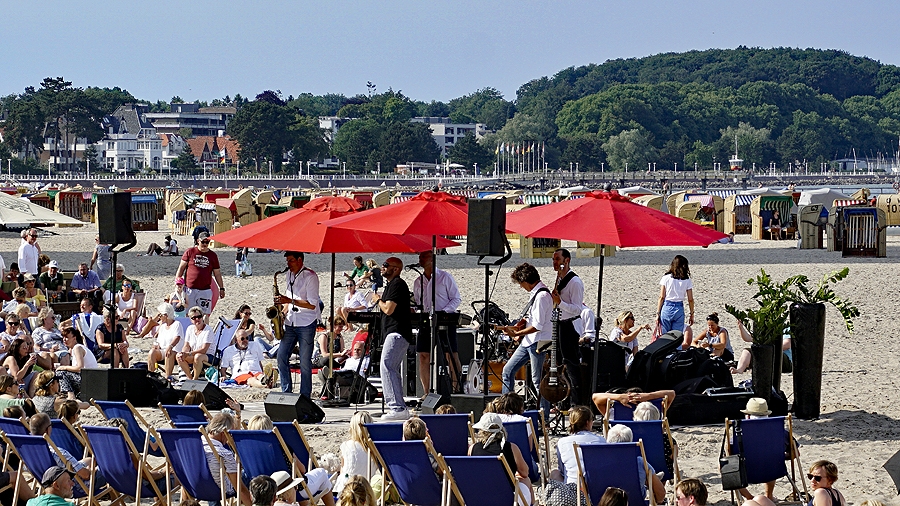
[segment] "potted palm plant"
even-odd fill
[[[831,286],[849,276],[849,268],[845,267],[824,276],[813,289],[808,286],[809,278],[804,275],[793,276],[778,284],[762,269],[757,277],[748,280],[748,284],[757,286],[757,292],[753,297],[759,307],[742,310],[726,304],[726,310],[742,322],[751,332],[753,339],[751,348],[754,394],[769,400],[773,388],[780,389],[781,358],[780,347],[785,330],[790,329],[792,337],[792,351],[794,367],[795,414],[805,417],[817,417],[821,388],[821,375],[824,341],[825,303],[831,304],[840,312],[849,331],[853,330],[852,319],[859,315],[859,311],[849,300],[839,297]],[[806,410],[813,403],[815,408]]]

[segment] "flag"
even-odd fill
[[[499,154],[500,146],[499,142],[497,146],[495,149],[495,155]]]

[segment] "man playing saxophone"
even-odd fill
[[[304,266],[304,253],[289,251],[284,253],[287,265],[287,271],[284,275],[284,288],[280,290],[281,295],[275,296],[273,303],[282,307],[284,326],[283,338],[278,348],[277,359],[281,388],[282,392],[292,392],[290,368],[290,358],[295,344],[299,346],[299,360],[301,372],[300,394],[310,397],[312,390],[312,357],[316,323],[320,316],[319,279],[315,272]]]

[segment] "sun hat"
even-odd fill
[[[67,470],[63,467],[57,466],[52,466],[46,470],[42,477],[41,481],[41,485],[46,488],[47,488],[53,485],[55,481],[59,479],[63,474],[68,473],[71,479],[75,474]]]
[[[484,413],[479,421],[473,425],[474,429],[490,432],[499,432],[503,426],[503,420],[497,413]]]
[[[301,477],[291,479],[290,474],[284,471],[277,471],[270,476],[275,481],[277,490],[276,494],[279,495],[300,485],[305,479]]]
[[[746,414],[754,416],[767,416],[772,413],[768,408],[767,401],[762,398],[755,397],[749,399],[745,409],[740,411]]]
[[[25,273],[23,276],[23,282],[35,281],[35,280],[34,276],[30,273]]]

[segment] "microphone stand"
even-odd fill
[[[221,376],[222,362],[223,350],[220,350],[219,346],[225,326],[221,321],[217,324],[218,332],[216,343],[216,349],[214,354],[214,358],[219,364],[210,364],[214,367],[220,368],[216,376],[217,379],[216,384],[217,387],[221,387]]]

